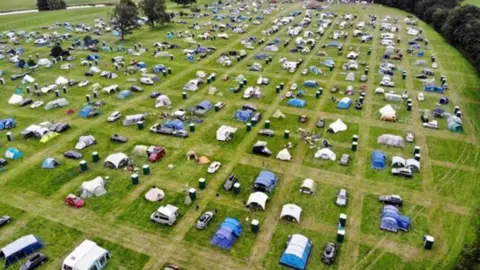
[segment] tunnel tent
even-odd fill
[[[316,191],[316,184],[313,179],[308,178],[303,181],[301,186],[299,190],[302,193],[310,194],[311,195],[315,193]]]
[[[377,142],[378,144],[382,144],[388,146],[396,147],[400,148],[404,148],[405,146],[405,142],[402,136],[400,136],[389,134],[383,134],[377,138]]]
[[[251,193],[247,201],[246,206],[251,208],[260,209],[264,211],[265,211],[266,207],[266,203],[269,198],[265,193],[258,191],[257,192]]]
[[[131,154],[135,156],[145,156],[147,155],[147,151],[148,147],[144,145],[136,145],[133,149]]]
[[[405,159],[399,156],[393,156],[392,159],[392,164],[391,164],[393,168],[402,168],[406,166],[406,164],[407,164]]]
[[[308,238],[303,235],[299,234],[292,234],[289,238],[287,246],[280,259],[280,264],[294,269],[301,270],[307,269],[306,268],[309,258],[313,244]]]
[[[98,197],[99,197],[106,194],[107,192],[105,188],[105,186],[107,182],[102,177],[98,176],[92,180],[83,182],[81,186],[81,197],[84,198],[89,198],[93,196]]]
[[[233,245],[241,234],[243,230],[242,224],[237,220],[233,218],[226,218],[221,224],[216,232],[213,236],[211,242],[215,246],[225,249],[230,250]]]
[[[7,268],[11,265],[17,262],[23,258],[39,250],[44,247],[44,242],[38,237],[32,234],[23,236],[1,248],[0,249],[0,257],[5,259],[5,268]]]

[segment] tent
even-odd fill
[[[410,226],[410,218],[406,217],[407,216],[402,216],[399,214],[399,210],[396,206],[390,205],[386,205],[382,210],[380,226],[380,228],[389,231],[393,232],[397,232],[399,230],[408,231]]]
[[[0,130],[9,129],[14,128],[16,126],[16,122],[15,119],[11,118],[8,118],[0,120]]]
[[[252,208],[260,209],[265,211],[266,207],[266,203],[269,198],[265,193],[258,191],[257,192],[251,193],[247,201],[246,206]]]
[[[53,101],[47,103],[44,108],[46,109],[44,110],[48,110],[56,108],[63,107],[67,106],[69,103],[67,102],[69,101],[64,98],[60,98]]]
[[[139,156],[145,156],[147,155],[147,151],[148,147],[144,145],[136,145],[132,151],[132,155]]]
[[[166,95],[162,95],[158,96],[155,102],[155,108],[163,107],[166,106],[170,106],[172,104],[168,96]]]
[[[281,264],[294,269],[302,270],[306,269],[306,268],[313,244],[308,238],[300,234],[292,234],[289,238],[287,246],[280,259],[280,264]]]
[[[29,75],[28,74],[24,76],[22,80],[23,85],[24,84],[33,83],[35,82],[35,79]]]
[[[97,177],[90,181],[86,181],[82,183],[81,188],[81,197],[84,198],[89,198],[93,196],[98,197],[103,195],[107,193],[106,189],[105,188],[106,182],[102,177],[98,176]]]
[[[406,162],[405,167],[413,171],[419,172],[420,170],[420,162],[412,158],[411,159],[407,159]]]
[[[156,65],[153,67],[152,68],[153,73],[160,73],[168,70],[167,69],[164,65]]]
[[[285,161],[290,161],[291,157],[291,155],[288,150],[289,149],[285,148],[281,150],[280,150],[276,157],[277,159]]]
[[[147,67],[146,63],[142,61],[143,62],[139,62],[136,64],[136,68],[137,67],[141,69],[142,68],[146,68]]]
[[[388,104],[385,106],[380,109],[379,108],[379,113],[383,116],[395,116],[396,114],[396,112],[390,104]]]
[[[80,110],[79,115],[79,116],[83,118],[87,118],[90,112],[93,111],[93,107],[89,105],[88,105],[84,107]]]
[[[253,113],[253,111],[248,109],[246,110],[237,110],[234,117],[235,117],[235,119],[239,121],[246,122],[250,119]]]
[[[175,130],[184,130],[185,128],[184,124],[181,120],[177,119],[169,121],[167,121],[165,122],[163,126],[169,128],[171,128]]]
[[[397,94],[389,93],[385,93],[384,95],[384,99],[385,101],[396,102],[403,102],[403,99],[401,95]]]
[[[447,126],[450,131],[457,133],[462,133],[463,131],[463,124],[462,119],[456,116],[451,116],[447,118]]]
[[[10,147],[6,150],[5,154],[5,158],[16,160],[17,160],[24,156],[22,152],[15,148]]]
[[[95,138],[91,135],[86,135],[88,136],[80,136],[78,141],[74,149],[81,150],[96,143],[96,142]]]
[[[243,230],[243,227],[239,221],[235,219],[231,218],[226,218],[221,224],[219,228],[212,238],[211,243],[216,246],[225,249],[229,250],[240,236]]]
[[[128,164],[130,160],[126,154],[122,153],[116,153],[108,155],[104,162],[104,166],[110,168],[115,169],[119,169],[127,165],[129,165]]]
[[[268,192],[272,192],[274,188],[276,185],[278,179],[276,175],[272,172],[263,170],[260,173],[255,180],[253,184],[253,188],[255,191]]]
[[[101,59],[100,58],[100,56],[96,54],[91,54],[89,55],[88,55],[86,59],[89,61],[93,61]]]
[[[55,84],[58,85],[67,85],[69,81],[67,81],[69,80],[63,77],[64,76],[60,76],[56,79]]]
[[[393,156],[392,159],[392,164],[391,164],[393,168],[401,168],[406,166],[406,160],[403,158],[399,156]]]
[[[278,119],[284,119],[285,117],[285,116],[281,111],[277,109],[273,115],[272,116],[273,118]]]
[[[334,123],[330,124],[329,127],[328,131],[332,132],[336,134],[336,133],[341,131],[345,131],[347,130],[347,126],[341,119],[337,119]]]
[[[339,101],[338,102],[336,107],[339,109],[347,109],[351,106],[352,102],[352,101],[349,97],[345,97],[343,98]]]
[[[313,80],[308,80],[304,82],[304,85],[305,87],[318,88],[319,86],[318,82]]]
[[[5,264],[4,268],[6,268],[20,260],[25,257],[37,251],[42,248],[43,248],[44,244],[42,240],[38,237],[32,234],[30,234],[19,238],[13,242],[5,246],[0,249],[0,257],[5,259]]]
[[[438,103],[442,105],[447,105],[449,103],[449,99],[447,97],[444,97],[440,98],[440,99]]]
[[[18,94],[14,93],[10,98],[8,102],[11,105],[15,105],[20,103],[24,100],[22,96]]]
[[[382,170],[386,167],[386,155],[384,152],[380,151],[374,151],[372,154],[371,161],[371,165],[373,169],[377,169]]]
[[[40,140],[41,143],[46,143],[59,135],[59,133],[55,132],[48,132],[42,136]]]
[[[155,202],[160,201],[165,197],[165,195],[164,191],[158,188],[154,187],[152,187],[145,195],[145,199],[151,202]]]
[[[313,179],[308,178],[303,181],[301,186],[299,190],[302,193],[311,194],[311,195],[315,193],[316,189],[316,184]]]
[[[355,74],[354,72],[350,72],[348,73],[347,73],[346,77],[346,81],[353,81],[351,82],[355,81]]]
[[[131,96],[132,94],[130,90],[123,90],[121,91],[117,94],[117,98],[120,99],[125,99]]]
[[[401,148],[405,147],[405,143],[404,139],[400,136],[389,134],[383,134],[377,138],[377,143],[382,144],[387,146],[391,146]]]
[[[320,159],[330,160],[335,161],[336,159],[336,155],[331,149],[327,148],[322,148],[315,153],[314,157]]]
[[[208,112],[213,106],[212,102],[207,100],[205,100],[201,102],[196,106],[195,111],[198,112],[196,111]]]
[[[306,101],[302,99],[293,98],[288,100],[287,105],[290,106],[300,108],[304,108],[306,105]]]
[[[48,158],[44,160],[42,164],[42,168],[47,169],[53,169],[60,165],[60,164],[56,159],[52,158]]]
[[[324,65],[328,67],[333,67],[331,68],[335,67],[335,62],[331,59],[326,59],[323,63]]]
[[[224,125],[223,125],[219,127],[216,132],[216,139],[219,141],[227,141],[231,139],[238,129],[230,126]]]
[[[302,208],[297,205],[293,204],[287,204],[283,205],[281,213],[280,218],[285,219],[299,223],[300,221],[300,217],[302,212]]]

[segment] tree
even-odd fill
[[[115,26],[117,27],[120,32],[122,41],[126,35],[131,34],[132,28],[136,26],[136,21],[138,13],[137,6],[130,0],[121,0],[121,2],[115,6],[112,16],[115,22]]]
[[[37,0],[37,7],[39,11],[49,10],[48,9],[48,5],[47,0]]]
[[[157,23],[162,24],[170,22],[170,14],[166,12],[166,7],[165,0],[143,0],[143,2],[141,2],[140,7],[141,8],[148,19],[148,22],[152,28],[154,27],[156,22]]]
[[[39,11],[45,11],[62,9],[66,9],[66,3],[63,1],[65,0],[37,0],[37,7]]]
[[[185,7],[192,4],[196,3],[196,0],[171,0],[175,3],[179,5],[183,5],[181,6]]]
[[[51,56],[54,58],[57,58],[62,55],[63,51],[62,47],[58,44],[53,47],[52,47],[50,55]]]

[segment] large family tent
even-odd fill
[[[299,270],[304,270],[306,268],[313,244],[308,238],[300,234],[294,234],[290,236],[288,241],[287,246],[280,259],[280,264],[284,265],[291,268]]]
[[[346,97],[342,98],[339,102],[338,100],[336,108],[337,107],[339,109],[347,109],[351,106],[352,102],[352,101],[349,97]]]
[[[405,143],[404,139],[400,136],[389,134],[383,134],[377,138],[377,142],[378,144],[382,144],[388,146],[396,147],[401,148],[405,147]]]
[[[252,193],[251,193],[247,201],[246,207],[264,210],[266,209],[266,203],[269,198],[265,193],[259,191]]]
[[[81,197],[84,198],[88,198],[94,196],[98,197],[103,195],[107,193],[105,186],[107,182],[102,177],[98,176],[92,180],[83,182],[81,186]]]
[[[410,226],[410,218],[399,214],[399,210],[396,206],[390,205],[386,205],[382,210],[380,225],[381,229],[393,232],[397,232],[398,230],[407,231],[409,230]]]
[[[185,128],[184,123],[180,120],[179,119],[175,119],[175,120],[168,121],[164,123],[164,127],[170,128],[176,130],[184,130]]]
[[[5,153],[5,158],[16,160],[21,159],[19,158],[23,157],[23,153],[17,149],[16,148],[8,147]]]
[[[272,192],[277,183],[278,178],[277,177],[273,172],[263,170],[260,173],[255,180],[253,184],[253,188],[255,191],[268,192]]]
[[[129,98],[132,94],[130,90],[124,90],[120,91],[117,95],[117,98],[120,99],[125,99]]]
[[[119,169],[127,165],[130,161],[130,160],[126,154],[122,153],[113,153],[115,154],[111,154],[105,159],[104,164],[105,167],[113,169]]]
[[[109,251],[103,248],[96,243],[90,240],[86,239],[71,252],[64,260],[61,269],[66,270],[66,269],[77,270],[104,269],[111,255]]]
[[[171,101],[167,95],[162,95],[158,96],[155,102],[155,108],[158,108],[166,106],[170,106],[172,104]]]
[[[96,143],[96,142],[95,138],[91,135],[86,135],[88,136],[80,136],[78,141],[74,149],[81,150]]]
[[[318,82],[314,80],[308,80],[304,82],[304,85],[305,87],[318,88],[319,86]]]
[[[293,98],[288,100],[287,105],[290,106],[300,108],[304,108],[306,105],[306,101],[302,99]]]
[[[387,159],[385,153],[381,151],[374,151],[372,154],[371,161],[371,165],[373,169],[377,169],[382,170],[385,168]]]
[[[211,243],[216,246],[225,249],[229,250],[240,236],[243,230],[243,227],[239,221],[235,219],[231,218],[226,218],[221,224],[219,228],[213,236]]]
[[[329,131],[336,134],[336,133],[341,131],[345,131],[347,130],[347,126],[342,120],[338,119],[333,123],[329,125],[329,127],[328,131]]]
[[[284,205],[283,205],[281,213],[280,218],[284,219],[298,223],[300,223],[300,217],[303,210],[302,209],[302,208],[297,205],[293,204],[286,204]]]
[[[53,169],[60,165],[60,162],[53,158],[47,158],[43,161],[42,166],[42,168],[47,169]]]
[[[5,268],[6,268],[20,260],[25,257],[41,249],[44,245],[43,241],[38,237],[32,234],[30,234],[19,238],[13,242],[5,246],[0,249],[0,258],[5,258]]]
[[[319,159],[330,160],[335,161],[336,159],[336,154],[329,148],[322,148],[315,153],[314,157]]]

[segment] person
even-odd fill
[[[197,203],[196,206],[196,211],[198,211],[200,207]]]

